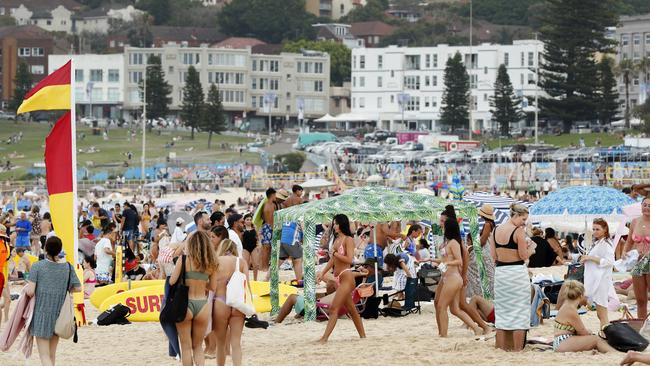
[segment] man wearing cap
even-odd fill
[[[182,242],[185,240],[186,236],[182,228],[185,222],[185,220],[181,217],[176,218],[175,227],[170,240],[170,244],[173,243],[177,243]]]
[[[243,235],[244,228],[244,224],[243,215],[236,213],[234,213],[229,216],[227,220],[229,227],[228,229],[229,239],[233,241],[237,247],[238,256],[241,258],[243,257],[243,245],[241,240]]]

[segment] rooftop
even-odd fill
[[[385,36],[390,35],[395,31],[395,27],[380,21],[371,21],[367,22],[359,22],[351,24],[351,33],[355,36],[366,36],[370,35]]]
[[[219,32],[216,28],[183,27],[166,26],[151,26],[151,32],[154,38],[162,39],[166,41],[174,41],[178,42],[187,41],[198,41],[208,43],[212,43],[219,42],[225,39],[225,36]]]
[[[231,37],[224,40],[211,46],[217,48],[223,48],[244,49],[249,47],[253,47],[261,45],[266,45],[266,43],[258,39],[249,37]]]
[[[27,25],[23,26],[12,26],[0,27],[0,38],[11,36],[17,39],[52,39],[52,36],[46,31],[34,25]]]
[[[23,5],[28,9],[32,10],[36,9],[40,9],[51,10],[61,5],[67,9],[72,10],[78,10],[82,8],[81,4],[74,0],[2,0],[2,6],[9,8],[17,8]]]

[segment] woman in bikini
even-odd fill
[[[634,293],[637,301],[637,317],[644,320],[647,316],[648,289],[650,291],[650,198],[646,197],[641,204],[642,212],[642,216],[632,221],[629,228],[629,233],[625,248],[626,257],[632,249],[638,251],[638,262],[632,271]]]
[[[463,263],[468,259],[462,255],[460,229],[457,220],[452,217],[448,217],[444,224],[444,236],[445,242],[440,248],[440,252],[442,259],[435,259],[434,263],[438,264],[443,274],[442,280],[437,290],[439,299],[435,306],[436,308],[436,319],[438,327],[438,332],[441,337],[447,337],[449,319],[447,311],[451,309],[451,313],[460,319],[474,331],[475,335],[479,335],[483,334],[483,330],[472,321],[468,314],[459,308],[460,299],[463,286],[463,280],[462,275]]]
[[[597,350],[602,353],[614,351],[614,349],[607,344],[607,342],[598,336],[593,334],[586,329],[578,313],[577,309],[581,306],[587,305],[587,300],[585,296],[585,289],[581,282],[571,280],[564,283],[566,290],[566,299],[559,310],[554,322],[554,331],[553,350],[556,352],[579,352],[593,350]]]
[[[352,293],[356,287],[355,278],[367,275],[367,272],[355,272],[351,268],[353,262],[354,248],[354,242],[348,217],[343,214],[338,214],[333,218],[332,226],[335,237],[331,251],[330,259],[324,269],[317,275],[316,282],[320,283],[333,267],[334,278],[337,290],[334,298],[330,307],[330,314],[338,314],[340,309],[344,306],[348,311],[361,338],[365,338],[365,332],[362,321],[358,313],[352,300]],[[338,320],[338,316],[330,316],[328,322],[325,332],[319,341],[321,343],[326,343],[334,328]]]
[[[180,340],[182,366],[204,365],[205,361],[202,345],[212,310],[212,306],[206,306],[208,299],[208,291],[217,288],[217,259],[211,246],[209,233],[204,232],[195,232],[188,239],[186,245],[186,255],[180,257],[169,280],[170,286],[179,281],[180,276],[184,276],[186,284],[189,288],[187,313],[184,320],[176,324],[177,329]],[[184,260],[185,264],[185,273],[181,273]]]
[[[230,346],[233,366],[238,366],[242,364],[242,359],[241,338],[244,326],[245,315],[239,311],[227,305],[226,304],[226,295],[228,282],[235,271],[238,263],[239,270],[245,274],[248,282],[248,263],[244,260],[239,258],[236,245],[231,239],[224,239],[220,244],[217,254],[216,287],[214,305],[214,310],[213,323],[216,327],[217,343],[217,365],[221,366],[225,364],[228,345]]]

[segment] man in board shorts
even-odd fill
[[[264,206],[262,213],[263,224],[261,228],[261,234],[262,254],[261,263],[263,267],[268,268],[271,252],[271,245],[273,230],[273,215],[276,210],[282,209],[282,202],[288,198],[288,191],[281,189],[279,192],[272,188],[266,190],[266,196],[267,200]]]

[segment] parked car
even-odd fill
[[[4,111],[0,111],[0,120],[10,120],[15,121],[16,119],[16,115],[13,113]]]
[[[385,141],[387,138],[396,136],[397,135],[393,132],[385,130],[376,130],[376,131],[364,135],[364,140],[367,141],[376,142]]]

